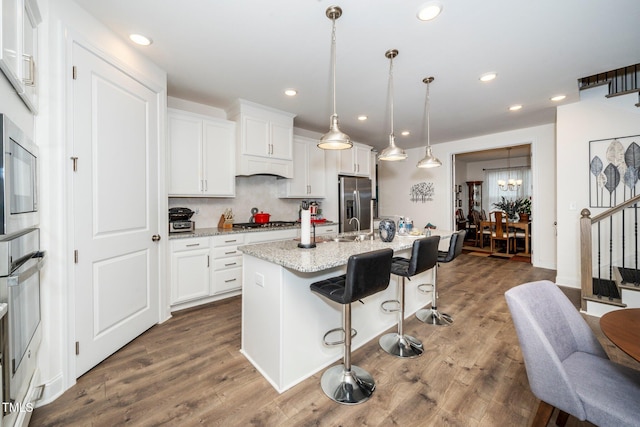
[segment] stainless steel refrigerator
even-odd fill
[[[340,232],[356,231],[358,226],[357,222],[359,221],[360,230],[370,230],[372,189],[370,178],[358,177],[339,176],[339,226]],[[358,221],[354,220],[348,221],[352,218],[357,218]]]

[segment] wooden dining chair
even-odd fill
[[[512,245],[515,254],[515,241],[516,237],[514,232],[510,230],[508,216],[501,211],[490,212],[491,232],[491,252],[495,252],[495,241],[505,241],[506,245],[506,253],[509,254],[510,245]]]

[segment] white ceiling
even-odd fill
[[[382,148],[387,144],[390,127],[388,100],[389,61],[384,54],[389,49],[399,49],[399,55],[394,59],[396,144],[404,148],[426,145],[423,129],[426,87],[422,80],[426,76],[436,77],[431,86],[431,144],[554,122],[556,105],[548,98],[561,93],[568,95],[563,104],[578,101],[578,78],[640,62],[640,1],[636,0],[484,0],[441,0],[444,10],[436,20],[424,23],[415,18],[417,10],[427,0],[341,0],[277,0],[270,2],[255,0],[75,0],[122,38],[135,31],[146,35],[155,41],[150,47],[135,47],[168,73],[168,95],[226,109],[238,97],[297,114],[295,126],[323,133],[328,130],[331,111],[330,45],[331,21],[325,15],[326,7],[337,3],[344,11],[337,23],[337,108],[342,130],[358,141]],[[498,72],[497,80],[482,84],[477,77],[488,71]],[[283,94],[285,87],[298,89],[298,97],[290,98]],[[512,103],[525,106],[518,112],[507,111]],[[366,122],[356,121],[359,114],[369,115]],[[406,129],[413,133],[406,138],[398,134]]]

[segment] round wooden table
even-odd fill
[[[633,308],[631,309],[622,309],[609,312],[602,316],[600,320],[601,329],[605,336],[610,340],[618,347],[630,356],[639,361],[640,361],[640,308]]]

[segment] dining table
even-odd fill
[[[507,226],[511,229],[521,230],[524,231],[525,249],[525,254],[530,255],[530,235],[531,221],[524,222],[516,221],[513,222],[509,221],[508,224],[503,220],[503,225]],[[491,229],[493,222],[488,220],[484,220],[480,222],[480,230],[477,232],[482,233],[486,229]],[[483,240],[481,237],[480,242],[482,248],[483,246]]]
[[[626,308],[609,312],[603,315],[600,319],[600,327],[605,336],[619,348],[634,359],[640,362],[640,308]]]

